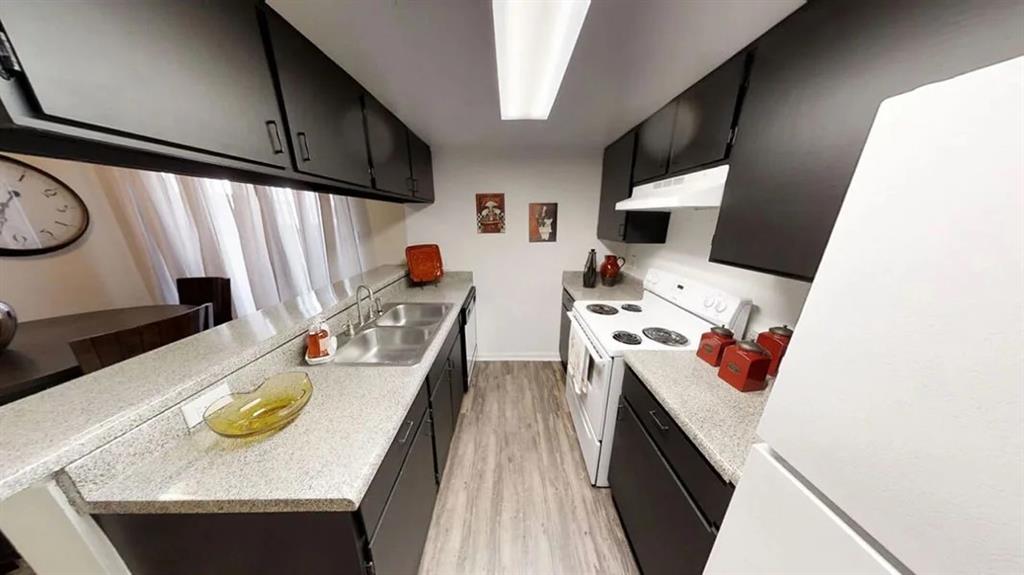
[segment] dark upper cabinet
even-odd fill
[[[599,240],[638,243],[665,243],[669,219],[669,213],[647,212],[632,212],[616,211],[615,203],[630,197],[632,189],[632,175],[636,134],[636,130],[631,130],[604,149],[597,232]]]
[[[712,261],[808,280],[814,277],[877,109],[882,99],[1024,53],[1024,13],[1017,2],[947,0],[927,2],[913,2],[820,0],[806,5],[757,40],[757,56],[744,102],[739,134],[730,155],[730,170],[710,254]]]
[[[667,175],[672,143],[673,129],[677,102],[673,100],[639,125],[637,131],[635,160],[633,166],[632,183],[637,183]]]
[[[407,196],[412,196],[412,181],[407,134],[408,130],[400,120],[370,94],[364,95],[367,132],[371,161],[373,168],[374,187],[379,190]]]
[[[362,87],[344,71],[272,9],[266,8],[267,26],[276,66],[297,171],[369,187],[371,182],[362,108]]]
[[[722,161],[728,157],[734,126],[748,62],[749,52],[741,52],[713,71],[675,99],[676,107],[668,172],[674,173],[687,171],[699,166]]]
[[[426,202],[432,202],[434,198],[434,189],[431,148],[413,132],[409,130],[408,134],[410,159],[413,182],[413,194],[416,199]]]
[[[175,0],[150,0],[129,6],[119,1],[63,2],[0,2],[0,20],[15,51],[34,102],[43,117],[111,132],[282,168],[288,165],[285,137],[271,71],[265,55],[256,3],[251,0],[229,0],[214,2],[183,2]]]

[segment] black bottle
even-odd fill
[[[597,279],[596,256],[596,249],[591,249],[588,255],[583,273],[583,286],[586,288],[592,288],[596,286]]]

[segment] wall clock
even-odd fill
[[[89,215],[85,203],[71,188],[55,177],[33,166],[9,157],[0,156],[0,256],[25,256],[51,252],[70,245],[83,235],[89,225]]]

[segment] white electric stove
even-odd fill
[[[566,381],[566,397],[591,481],[595,486],[606,487],[616,413],[625,369],[623,354],[630,350],[652,350],[663,351],[696,350],[701,335],[715,325],[724,325],[740,336],[745,332],[752,302],[699,282],[652,268],[645,277],[643,296],[639,301],[577,301],[568,315],[571,323],[569,360]]]

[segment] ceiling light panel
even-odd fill
[[[591,2],[587,0],[492,0],[501,118],[505,120],[546,120],[553,105]]]

